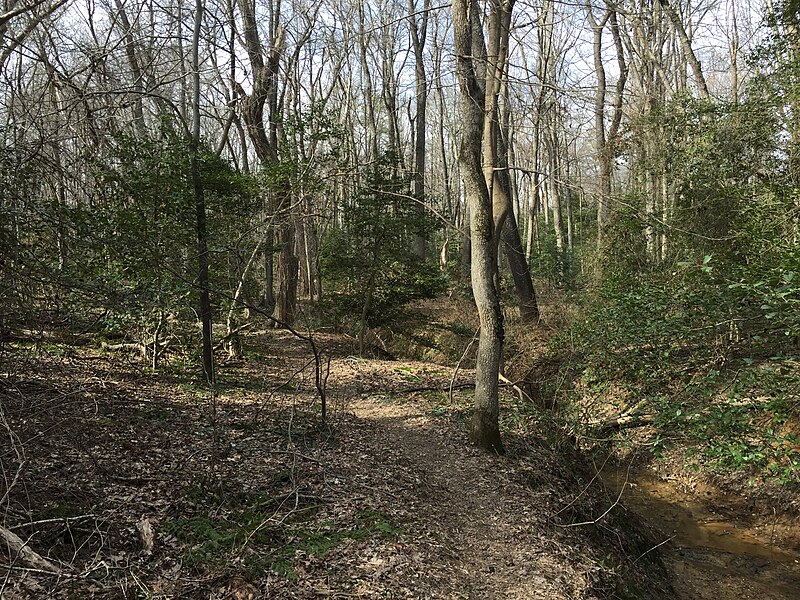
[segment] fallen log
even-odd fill
[[[30,567],[55,574],[59,574],[62,570],[51,562],[40,555],[30,548],[24,540],[11,531],[0,525],[0,537],[6,544],[9,551],[10,562],[13,563],[17,558]]]

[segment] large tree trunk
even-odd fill
[[[603,30],[611,14],[611,10],[606,10],[603,16],[599,21],[595,18],[591,2],[587,2],[587,17],[593,32],[593,51],[595,75],[597,79],[594,102],[594,121],[595,147],[599,169],[599,190],[597,220],[598,226],[598,241],[601,236],[609,217],[610,211],[611,179],[612,174],[610,157],[607,151],[605,117],[606,75],[603,60],[602,38]]]
[[[593,32],[593,50],[595,73],[597,80],[594,103],[595,147],[599,170],[599,190],[597,219],[598,229],[598,248],[602,245],[603,234],[610,216],[611,210],[612,183],[616,140],[621,122],[623,96],[628,70],[618,24],[616,11],[612,8],[607,8],[600,20],[595,19],[591,0],[587,4],[587,16]],[[602,35],[604,29],[609,22],[617,56],[619,75],[616,83],[611,122],[606,133],[606,76],[603,60]]]
[[[510,212],[504,224],[502,236],[507,259],[517,293],[520,316],[523,322],[531,323],[538,321],[540,315],[535,291],[530,274],[529,266],[523,249],[518,226],[514,213]]]
[[[494,226],[491,200],[482,169],[482,134],[484,123],[484,91],[479,84],[473,59],[473,33],[479,33],[479,9],[475,0],[453,0],[454,39],[457,62],[457,75],[461,92],[462,136],[459,155],[459,161],[470,211],[470,225],[472,250],[471,271],[472,287],[481,325],[476,366],[475,409],[471,424],[470,437],[473,443],[486,450],[504,453],[499,428],[499,396],[498,381],[503,342],[503,321],[498,294],[494,284],[495,261]]]
[[[278,146],[279,105],[278,82],[279,69],[283,50],[284,32],[280,23],[281,0],[275,0],[271,7],[269,28],[270,46],[267,53],[262,45],[255,13],[254,3],[250,0],[238,0],[242,16],[244,40],[253,73],[253,90],[248,97],[241,88],[237,91],[242,98],[243,117],[262,167],[279,162]],[[277,266],[279,282],[277,298],[273,296],[273,286],[274,256],[272,251],[273,233],[272,226],[267,229],[267,250],[265,256],[265,292],[263,301],[265,308],[275,305],[275,318],[290,326],[293,322],[297,298],[298,260],[294,252],[294,224],[290,215],[291,195],[290,184],[285,181],[277,184],[271,208],[273,213],[282,222],[278,224],[274,235],[280,249]],[[269,111],[267,125],[264,119],[265,106]]]
[[[296,308],[299,261],[294,252],[295,238],[295,225],[288,217],[278,228],[277,236],[280,248],[278,266],[278,275],[279,283],[274,315],[279,324],[291,327],[294,323]]]

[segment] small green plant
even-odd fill
[[[273,526],[268,526],[270,515],[256,511],[245,511],[232,514],[226,518],[212,518],[205,515],[176,519],[165,524],[164,530],[175,537],[187,546],[184,556],[184,563],[188,566],[199,567],[205,565],[221,564],[249,545],[275,546],[281,541],[282,532]]]
[[[44,504],[41,509],[40,517],[45,519],[62,518],[68,518],[78,516],[90,512],[87,508],[80,505],[69,502],[49,501]]]
[[[324,521],[312,527],[301,527],[290,530],[290,536],[294,541],[285,545],[276,552],[271,560],[271,566],[272,570],[288,578],[293,579],[297,578],[297,574],[292,565],[292,560],[298,553],[317,558],[324,558],[335,548],[346,540],[363,540],[376,536],[386,539],[397,539],[405,533],[385,514],[379,511],[368,509],[355,514],[355,526],[351,528],[340,528],[334,523],[330,521]]]
[[[253,576],[261,576],[269,569],[289,579],[298,578],[292,562],[298,553],[322,559],[346,539],[362,540],[375,536],[385,539],[396,539],[404,534],[386,513],[370,509],[357,512],[350,526],[329,521],[313,522],[318,506],[302,507],[283,521],[273,521],[275,498],[261,492],[254,492],[226,495],[219,489],[207,489],[201,485],[185,489],[183,497],[186,503],[208,513],[174,519],[164,524],[164,531],[185,545],[184,564],[197,569],[219,568],[240,557]],[[210,516],[212,509],[216,516]]]

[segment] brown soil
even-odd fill
[[[263,332],[249,336],[244,346],[258,357],[221,366],[216,399],[188,379],[189,370],[167,369],[158,374],[145,373],[133,358],[64,346],[13,346],[0,353],[1,524],[26,540],[30,548],[60,566],[60,575],[37,572],[8,552],[0,576],[2,598],[388,598],[563,599],[629,597],[672,598],[647,539],[632,521],[617,522],[605,511],[612,501],[601,488],[586,486],[579,463],[538,440],[508,433],[509,457],[486,456],[468,446],[463,429],[468,394],[456,394],[453,405],[446,394],[452,371],[426,363],[365,360],[347,356],[349,341],[333,336],[318,336],[317,342],[333,351],[327,389],[330,421],[322,428],[309,353],[302,343],[283,332]],[[462,372],[455,387],[468,386],[472,373]]]
[[[618,493],[621,504],[634,511],[661,533],[663,544],[661,551],[672,574],[673,585],[680,598],[688,600],[738,600],[744,598],[764,600],[794,600],[800,588],[800,522],[793,513],[775,508],[769,514],[751,497],[727,492],[696,477],[687,480],[687,474],[674,462],[666,461],[659,465],[665,479],[642,466],[634,469],[607,467],[602,477],[610,489]],[[678,475],[666,478],[669,463]]]

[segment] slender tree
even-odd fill
[[[409,22],[415,61],[415,97],[414,146],[412,172],[412,194],[418,202],[417,214],[420,218],[424,214],[425,190],[425,174],[427,147],[426,141],[427,127],[428,80],[424,60],[424,50],[427,38],[428,20],[432,0],[425,0],[421,14],[417,16],[414,0],[409,0]],[[416,231],[414,239],[414,251],[422,260],[426,258],[426,239],[424,231]]]
[[[202,327],[202,360],[204,379],[210,385],[214,383],[213,345],[212,334],[212,314],[210,298],[209,269],[209,257],[207,233],[205,196],[201,177],[199,155],[201,130],[200,81],[200,61],[199,54],[200,36],[204,12],[203,0],[195,0],[195,16],[191,50],[192,72],[192,127],[190,143],[192,183],[195,201],[196,221],[199,299],[199,311]]]

